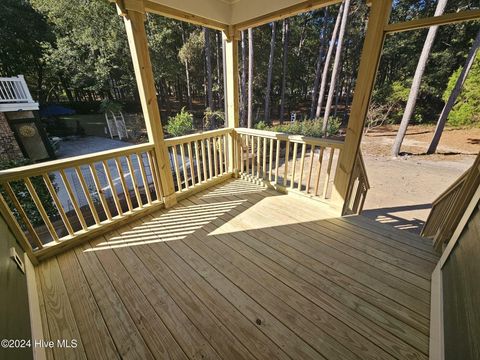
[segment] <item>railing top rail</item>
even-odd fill
[[[303,143],[310,145],[326,146],[336,148],[342,149],[344,145],[344,141],[338,140],[329,139],[321,138],[309,137],[301,135],[291,135],[284,133],[268,131],[255,129],[241,128],[236,128],[235,131],[239,134],[250,135],[273,139],[282,140],[304,144]]]
[[[204,139],[231,133],[235,129],[231,128],[223,128],[215,130],[207,131],[187,135],[166,139],[165,138],[165,142],[167,146],[172,146],[203,139]]]
[[[461,187],[463,183],[466,179],[469,173],[472,169],[471,167],[465,171],[460,177],[443,192],[432,202],[432,207],[438,204],[439,203],[450,194],[454,191]]]
[[[148,151],[154,148],[154,144],[148,143],[139,145],[129,146],[114,150],[110,150],[63,159],[29,165],[3,170],[0,171],[0,183],[12,181],[28,177],[35,176],[50,172],[83,165],[110,159],[120,156]]]

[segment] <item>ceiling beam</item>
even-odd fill
[[[223,31],[228,29],[228,25],[214,20],[209,19],[196,15],[167,6],[156,3],[152,1],[148,0],[144,1],[145,11],[151,13],[158,14],[163,16],[190,23],[197,25],[203,26],[217,30]]]
[[[439,16],[430,17],[408,21],[396,23],[388,24],[384,30],[386,34],[391,34],[401,32],[421,29],[426,28],[433,26],[447,25],[471,20],[476,20],[480,19],[480,10],[468,10],[455,13],[450,13]]]
[[[270,22],[279,20],[302,13],[325,7],[331,5],[341,2],[343,0],[306,0],[294,5],[263,15],[256,17],[252,19],[241,22],[234,25],[235,31],[240,31],[244,30],[248,28],[260,26]]]

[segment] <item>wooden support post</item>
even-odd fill
[[[163,132],[157,98],[156,91],[144,24],[145,18],[145,10],[143,1],[125,1],[117,2],[117,8],[119,15],[123,16],[129,44],[133,64],[143,112],[149,140],[154,145],[155,159],[157,160],[160,180],[164,193],[164,202],[166,208],[173,206],[176,202],[176,198],[172,173],[170,166],[167,148],[164,141]]]
[[[369,0],[368,2],[371,7],[367,31],[361,57],[356,85],[345,140],[345,145],[339,157],[338,168],[335,178],[332,199],[345,207],[348,200],[348,191],[352,176],[354,166],[360,146],[364,126],[375,81],[377,69],[379,64],[382,52],[385,35],[384,30],[388,23],[392,4],[392,0]]]
[[[239,97],[238,74],[238,44],[239,34],[231,31],[222,32],[222,39],[225,57],[224,56],[225,80],[225,91],[226,127],[233,129],[239,127]],[[239,169],[238,151],[235,151],[237,141],[235,132],[231,131],[228,136],[228,172],[233,173],[235,177],[238,177]]]

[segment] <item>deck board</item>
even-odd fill
[[[428,359],[430,275],[437,258],[427,241],[360,217],[335,218],[335,214],[326,204],[301,196],[280,194],[243,180],[231,180],[188,198],[171,209],[163,209],[43,263],[37,269],[44,332],[54,340],[60,336],[76,336],[82,345],[76,349],[53,350],[47,357],[107,358],[238,359]]]

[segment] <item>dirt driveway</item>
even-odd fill
[[[475,156],[480,150],[480,129],[449,129],[445,132],[439,147],[439,154],[431,155],[424,154],[433,133],[434,128],[430,126],[414,126],[409,129],[402,149],[405,153],[397,159],[393,159],[390,154],[396,131],[396,127],[384,127],[371,132],[363,138],[362,147],[371,186],[364,208],[363,215],[398,228],[414,232],[419,232],[428,216],[432,202],[473,163]]]

